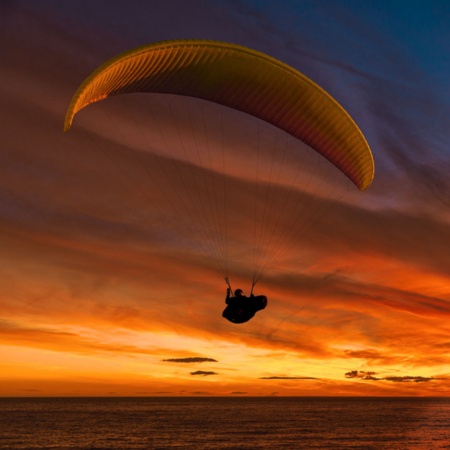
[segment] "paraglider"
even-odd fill
[[[111,59],[94,71],[81,85],[73,97],[65,117],[64,130],[69,130],[76,115],[88,105],[121,94],[144,93],[194,98],[249,115],[268,124],[312,148],[345,175],[362,192],[371,184],[374,174],[374,164],[371,151],[362,133],[343,107],[318,85],[297,70],[265,54],[239,45],[207,40],[174,40],[147,45],[126,52]],[[226,207],[211,208],[209,204],[230,203],[233,197],[224,191],[227,181],[237,184],[238,179],[228,172],[228,167],[218,167],[217,158],[209,156],[208,165],[199,162],[201,156],[192,157],[187,145],[183,144],[184,164],[177,174],[189,169],[191,178],[186,182],[180,195],[184,195],[191,189],[197,189],[192,201],[195,207],[211,189],[208,206],[197,210],[195,226],[204,227],[205,231],[199,239],[207,244],[219,241],[211,252],[207,251],[225,279],[229,277],[228,246],[224,240],[224,230],[229,227],[226,217],[208,217],[209,214],[226,215]],[[277,176],[276,183],[270,177],[274,171],[271,166],[270,172],[256,173],[254,189],[245,188],[245,192],[255,196],[255,217],[259,213],[262,219],[254,219],[264,227],[258,233],[255,225],[255,268],[253,272],[252,289],[264,271],[277,260],[285,235],[276,232],[276,227],[295,227],[303,213],[292,212],[294,199]],[[261,295],[260,303],[256,304],[253,297],[248,298],[253,310],[264,309],[268,299]],[[198,154],[211,148],[211,138],[205,133],[205,146],[195,148]],[[274,144],[271,156],[273,165],[277,157],[287,146],[278,147]],[[231,153],[228,159],[247,157],[244,151]],[[285,204],[282,208],[293,217],[283,217],[280,212],[280,196]],[[263,146],[258,124],[257,151]],[[293,177],[289,189],[295,191],[298,178]],[[146,127],[140,127],[141,134],[155,122],[153,117]],[[195,129],[192,134],[196,143],[201,133]],[[227,296],[230,309],[236,297]],[[222,160],[226,159],[228,149],[223,149]],[[153,143],[147,152],[155,154]],[[187,230],[189,225],[182,223],[180,227]],[[291,168],[293,162],[285,162],[286,166]],[[242,318],[231,321],[239,324]],[[185,212],[194,208],[186,206]],[[216,182],[220,176],[224,182]],[[206,211],[204,219],[199,215]],[[172,115],[173,102],[169,107]],[[200,120],[205,121],[206,112]],[[177,128],[178,135],[184,132]],[[273,199],[268,198],[275,192]]]
[[[139,92],[166,93],[200,98],[248,113],[274,125],[306,143],[328,159],[356,184],[360,190],[365,190],[372,183],[374,172],[373,157],[364,136],[346,111],[328,94],[311,80],[291,67],[265,54],[238,45],[206,40],[178,40],[163,42],[140,47],[115,57],[98,68],[84,81],[75,94],[67,112],[64,127],[66,131],[71,127],[74,116],[84,107],[114,95]]]
[[[257,312],[266,308],[267,304],[267,297],[263,295],[255,296],[251,293],[250,297],[244,296],[242,289],[236,289],[234,292],[234,296],[231,296],[231,288],[228,286],[225,302],[227,306],[221,315],[232,323],[240,324],[249,321]]]

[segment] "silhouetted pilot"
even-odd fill
[[[227,306],[221,315],[231,322],[238,324],[247,322],[259,311],[263,309],[267,306],[267,297],[262,295],[258,296],[251,295],[250,297],[246,297],[241,289],[236,289],[234,293],[234,297],[230,296],[232,290],[228,287],[225,301]]]

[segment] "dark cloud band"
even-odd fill
[[[163,359],[164,362],[186,363],[193,363],[212,362],[218,362],[218,361],[212,358],[200,357],[188,357],[186,358],[175,358]]]

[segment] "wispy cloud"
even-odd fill
[[[433,381],[446,381],[450,380],[450,378],[446,377],[439,376],[435,377],[413,376],[384,376],[386,377],[374,376],[378,374],[373,371],[361,371],[356,370],[345,373],[345,378],[357,378],[369,381],[387,381],[403,383],[402,382],[408,383],[412,382],[417,383]]]
[[[175,358],[163,359],[162,361],[166,362],[185,363],[192,363],[213,362],[218,362],[218,361],[212,358],[200,357],[188,357],[184,358]]]
[[[346,393],[347,385],[377,395],[418,386],[431,392],[447,380],[450,303],[450,242],[448,130],[448,53],[441,43],[449,41],[447,24],[437,20],[421,32],[405,17],[388,12],[386,21],[369,5],[356,9],[323,2],[305,15],[295,15],[295,8],[264,1],[256,9],[241,2],[175,1],[171,6],[161,1],[151,27],[140,11],[148,7],[143,0],[127,8],[118,0],[87,3],[82,15],[78,6],[49,1],[44,9],[27,2],[0,2],[2,69],[0,76],[0,120],[3,125],[0,174],[0,336],[2,344],[17,353],[7,369],[13,374],[17,360],[27,361],[29,352],[80,357],[119,356],[141,363],[144,371],[165,373],[153,388],[163,395],[176,392],[182,395],[212,395],[192,387],[198,377],[220,374],[210,371],[191,372],[185,385],[177,378],[180,365],[218,363],[240,371],[220,370],[224,394],[254,394],[255,373],[274,374],[259,379],[286,381],[284,395],[294,385],[311,386],[329,382],[330,390]],[[211,240],[197,227],[203,217],[220,208],[227,209],[228,256],[234,261],[233,286],[250,287],[255,241],[255,194],[268,194],[266,180],[274,168],[263,125],[258,126],[258,165],[263,175],[256,184],[249,172],[257,165],[250,157],[248,118],[237,121],[228,133],[211,133],[206,143],[217,152],[202,167],[195,159],[199,147],[185,148],[199,137],[191,132],[194,117],[178,109],[174,99],[156,115],[173,152],[157,158],[153,153],[162,143],[145,148],[133,131],[122,139],[106,116],[119,110],[119,97],[82,111],[69,135],[61,133],[68,102],[82,80],[104,60],[135,45],[185,36],[216,39],[248,45],[287,62],[314,79],[340,101],[358,123],[373,149],[377,169],[373,186],[364,193],[349,189],[341,199],[323,198],[321,188],[303,193],[312,165],[290,186],[284,173],[271,187],[271,215],[266,208],[261,220],[274,240],[282,242],[285,256],[269,268],[254,290],[268,295],[269,307],[242,328],[231,325],[221,318],[226,285],[200,245]],[[288,174],[305,146],[298,145],[286,153]],[[303,202],[309,207],[291,222],[280,206],[292,211]],[[227,146],[228,170],[219,170],[217,151]],[[214,197],[214,186],[227,186],[227,199]],[[307,229],[299,225],[313,209],[314,226]],[[332,176],[317,176],[318,186],[327,185]],[[189,120],[169,120],[174,110]],[[320,374],[315,377],[282,375],[286,373]],[[179,193],[194,193],[186,205]],[[288,380],[321,380],[317,383],[292,383]],[[341,367],[369,368],[345,373]],[[141,385],[129,393],[148,391]],[[122,115],[126,130],[132,121]],[[262,250],[272,250],[267,241]],[[183,146],[177,133],[184,134]],[[95,36],[85,30],[96,29]]]
[[[315,380],[319,379],[315,377],[295,376],[269,376],[265,377],[261,377],[258,379],[273,380]]]
[[[199,371],[192,372],[189,374],[196,376],[206,376],[217,375],[217,373],[213,371],[205,371],[197,370]]]

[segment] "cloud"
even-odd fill
[[[315,377],[311,377],[293,376],[271,376],[267,377],[261,377],[258,379],[264,379],[269,380],[267,379],[284,380],[315,380],[319,379]]]
[[[213,362],[218,362],[218,361],[212,358],[200,357],[188,357],[184,358],[175,358],[163,359],[162,361],[166,362],[185,363],[192,363]]]
[[[115,354],[144,355],[153,356],[158,353],[167,352],[167,349],[162,349],[119,343],[108,343],[75,333],[51,329],[47,327],[32,327],[24,326],[10,321],[0,320],[0,339],[4,345],[10,345],[22,347],[30,347],[51,350],[61,352],[85,355],[90,354]]]
[[[203,376],[217,375],[217,373],[212,371],[204,371],[198,370],[200,371],[191,372],[191,375],[198,376],[198,375]]]
[[[384,380],[396,382],[426,382],[431,381],[437,379],[433,377],[412,376],[391,376],[389,377],[384,378]]]
[[[135,338],[114,344],[108,337],[110,330],[166,331],[207,340],[218,339],[231,344],[281,353],[269,361],[281,361],[284,353],[323,363],[336,357],[347,367],[414,367],[414,374],[435,365],[434,373],[443,373],[448,362],[449,275],[450,271],[448,211],[450,189],[445,120],[449,90],[428,83],[434,71],[399,50],[403,44],[377,22],[357,21],[353,9],[322,5],[313,13],[285,16],[287,9],[247,8],[239,1],[211,6],[211,2],[195,0],[194,6],[178,0],[176,8],[160,0],[151,28],[145,14],[131,20],[146,3],[142,0],[130,8],[117,1],[100,0],[100,6],[87,2],[88,13],[76,6],[47,1],[45,9],[12,1],[0,2],[4,54],[0,90],[0,118],[4,126],[0,180],[0,310],[9,323],[0,323],[0,339],[5,344],[81,354],[111,353],[156,360],[177,354],[166,363],[213,363],[215,359],[196,356],[198,347],[182,352],[179,345],[159,350]],[[267,224],[275,237],[283,239],[288,263],[271,268],[258,287],[269,292],[269,309],[242,328],[234,328],[221,319],[223,283],[201,257],[194,239],[182,242],[168,226],[165,199],[154,191],[152,182],[167,170],[173,177],[163,188],[169,194],[185,179],[188,190],[201,187],[188,211],[208,204],[209,190],[203,188],[203,180],[211,180],[208,186],[225,184],[239,194],[227,224],[235,237],[246,233],[256,208],[248,201],[253,187],[247,155],[239,145],[229,151],[237,166],[230,177],[179,158],[161,157],[155,166],[154,158],[137,146],[126,150],[122,142],[98,131],[96,145],[81,131],[98,128],[88,107],[70,134],[62,134],[63,115],[79,82],[104,59],[141,43],[186,35],[231,40],[266,52],[304,71],[340,101],[360,125],[374,151],[376,174],[373,186],[366,193],[352,192],[339,203],[291,191],[281,184],[272,190],[274,214]],[[303,199],[314,209],[321,203],[326,212],[308,235],[294,226],[277,209],[286,198],[288,210]],[[384,389],[385,384],[430,382],[442,377],[385,376],[371,371],[349,371],[345,378],[369,381],[385,380],[372,389]],[[253,252],[247,249],[254,236],[229,247],[243,252],[236,273],[244,279]],[[312,14],[330,18],[327,34],[317,22]],[[262,379],[285,380],[315,379],[308,377],[273,376]],[[195,225],[199,213],[191,214],[187,225]],[[154,215],[148,201],[155,202],[160,209]],[[161,122],[170,135],[170,124],[165,116]],[[103,339],[98,335],[105,324],[108,331]],[[172,20],[183,16],[192,11],[189,20]],[[257,189],[264,195],[266,186],[262,181]],[[153,168],[151,181],[142,175]],[[330,36],[338,36],[342,45],[338,46]]]
[[[345,373],[345,377],[348,378],[360,378],[367,379],[371,377],[376,374],[376,372],[368,371],[362,371],[355,370]]]
[[[376,372],[370,371],[362,371],[355,370],[345,373],[345,378],[356,378],[365,380],[370,381],[388,381],[402,383],[410,383],[412,382],[417,383],[433,381],[438,380],[448,380],[448,377],[434,377],[412,376],[396,376],[376,377]]]

